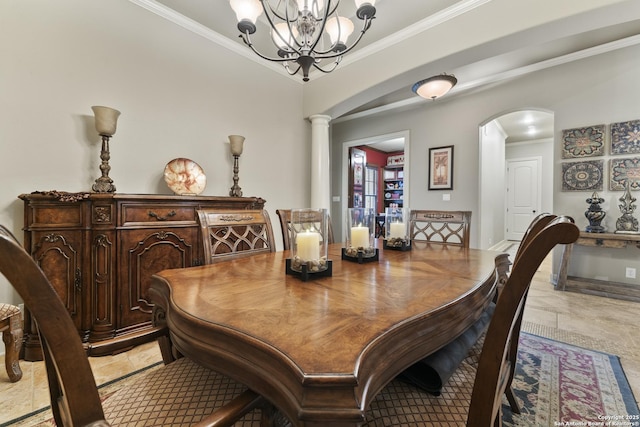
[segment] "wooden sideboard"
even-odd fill
[[[50,191],[19,195],[24,202],[24,246],[44,271],[71,315],[89,355],[106,355],[126,350],[135,345],[154,339],[159,331],[151,323],[152,305],[147,295],[152,274],[165,269],[186,267],[203,264],[203,250],[196,210],[201,208],[230,209],[263,209],[265,199],[254,197],[226,197],[118,194],[114,193],[73,193]],[[25,311],[25,342],[23,348],[25,360],[31,361],[43,359],[38,336],[27,307]]]
[[[640,302],[640,289],[637,285],[593,279],[584,278],[573,276],[568,276],[568,267],[573,249],[573,245],[566,245],[563,252],[557,282],[555,285],[555,290],[572,291],[620,299]],[[640,249],[640,234],[610,233],[592,233],[581,230],[579,239],[573,244],[584,246],[607,248],[624,248],[630,245],[634,245]]]

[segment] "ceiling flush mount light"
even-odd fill
[[[338,14],[339,0],[230,0],[230,4],[236,15],[241,38],[256,54],[267,60],[282,63],[289,74],[293,75],[302,70],[303,80],[308,81],[309,70],[313,67],[325,73],[333,71],[340,62],[343,55],[355,47],[370,26],[376,12],[374,0],[354,0],[357,9],[356,17],[363,22],[360,32],[351,45],[347,46],[348,39],[355,27],[351,20]],[[271,28],[271,38],[278,55],[270,57],[257,51],[250,37],[257,31],[256,21],[263,12]]]
[[[412,86],[412,91],[423,98],[435,100],[449,92],[458,82],[454,75],[443,74],[435,76],[419,81]]]

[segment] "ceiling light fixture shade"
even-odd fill
[[[446,94],[456,85],[457,81],[456,76],[445,74],[443,74],[431,77],[420,81],[414,84],[411,90],[418,95],[426,99],[430,99],[434,100]]]
[[[370,27],[376,13],[375,0],[354,0],[357,9],[356,16],[362,23],[360,32],[348,47],[348,39],[355,29],[354,23],[349,19],[338,14],[338,8],[341,0],[230,0],[230,5],[236,14],[238,22],[237,27],[244,42],[248,46],[260,57],[267,60],[282,63],[289,74],[295,76],[301,69],[304,81],[309,81],[309,71],[313,67],[325,73],[333,71],[341,61],[343,56],[357,45],[364,34]],[[259,52],[253,44],[251,37],[257,30],[256,21],[263,12],[271,29],[271,38],[275,46],[275,55],[269,56]]]

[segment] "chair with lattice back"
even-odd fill
[[[292,210],[290,209],[277,209],[276,212],[279,218],[282,233],[284,250],[288,250],[291,249],[292,231],[292,220],[291,222]],[[334,243],[334,238],[332,226],[330,217],[328,219],[327,234],[327,243],[329,244]],[[320,222],[320,219],[317,220]]]
[[[112,394],[103,401],[100,396],[83,344],[69,313],[41,269],[7,229],[0,225],[0,274],[5,277],[21,297],[38,326],[49,388],[52,413],[57,426],[85,426],[102,427],[112,425],[171,425],[230,426],[239,421],[244,425],[270,425],[274,413],[273,408],[264,398],[233,379],[201,366],[183,357],[164,366],[155,368]]]
[[[372,401],[367,416],[366,427],[430,425],[465,425],[469,427],[502,426],[502,397],[510,386],[513,373],[513,366],[517,361],[514,352],[518,347],[512,342],[518,339],[520,323],[531,281],[542,261],[557,244],[573,244],[578,238],[580,232],[570,217],[541,217],[533,224],[514,261],[513,268],[499,296],[494,313],[486,333],[477,365],[464,363],[455,371],[456,380],[448,382],[441,396],[433,398],[423,391],[396,379],[386,386]]]
[[[412,210],[410,215],[411,231],[411,239],[414,241],[425,241],[431,243],[452,245],[455,246],[469,247],[471,211],[449,211],[427,210]]]
[[[203,209],[197,211],[200,224],[203,243],[205,264],[210,264],[226,260],[244,257],[262,253],[275,252],[275,245],[271,221],[267,210],[225,210]]]

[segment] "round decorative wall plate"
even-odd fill
[[[166,166],[164,170],[164,179],[168,186],[175,194],[182,195],[198,195],[203,191],[206,185],[206,176],[202,168],[195,162],[189,159],[183,158],[177,158],[170,161]]]

